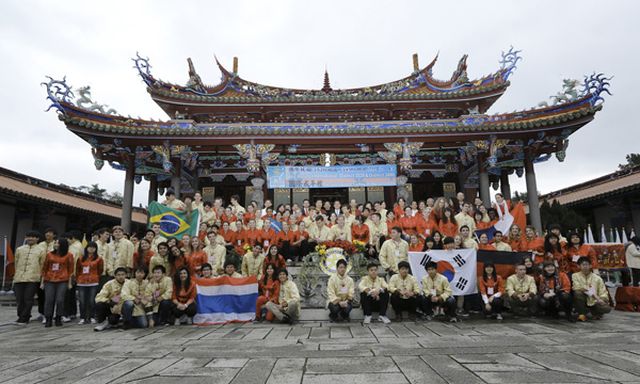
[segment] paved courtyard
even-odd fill
[[[142,330],[93,332],[91,326],[66,325],[61,328],[44,329],[41,324],[33,323],[24,328],[7,324],[13,317],[15,307],[0,307],[0,382],[5,383],[190,383],[305,383],[357,384],[410,383],[581,383],[604,382],[640,383],[640,314],[615,312],[601,321],[582,324],[570,324],[565,321],[508,319],[501,324],[486,320],[474,320],[453,324],[437,322],[395,322],[387,326],[377,323],[365,327],[358,323],[332,324],[325,322],[303,322],[295,326],[252,324],[203,327],[179,326]]]

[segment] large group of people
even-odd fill
[[[261,207],[253,201],[243,207],[238,196],[232,196],[227,205],[218,197],[213,202],[203,201],[199,193],[179,199],[169,190],[163,204],[189,215],[198,212],[200,223],[198,235],[169,238],[162,237],[160,224],[154,222],[144,234],[126,234],[121,226],[97,229],[84,247],[81,232],[71,231],[60,236],[51,228],[45,230],[43,240],[37,231],[27,232],[24,244],[16,250],[14,285],[17,303],[18,325],[29,323],[36,295],[39,313],[46,328],[76,319],[79,324],[93,324],[98,332],[121,322],[124,328],[185,324],[196,314],[196,282],[200,279],[214,279],[220,276],[255,276],[259,283],[259,295],[256,305],[256,320],[294,322],[300,318],[300,295],[296,285],[289,277],[287,267],[322,244],[359,241],[369,259],[367,271],[357,286],[365,323],[371,323],[373,311],[383,323],[388,323],[387,309],[390,304],[397,316],[406,311],[411,318],[431,319],[442,314],[452,322],[478,308],[496,319],[502,319],[503,310],[508,308],[516,314],[533,315],[540,312],[555,316],[562,314],[571,321],[598,318],[611,309],[607,290],[598,274],[595,253],[576,232],[563,237],[559,226],[552,225],[543,237],[533,227],[512,225],[508,233],[497,232],[491,240],[486,234],[476,237],[475,230],[489,228],[511,210],[511,203],[498,194],[490,209],[479,198],[469,204],[461,193],[454,199],[440,198],[408,203],[401,199],[388,208],[384,201],[362,203],[352,200],[343,205],[341,201],[304,200],[302,204],[283,204],[274,208],[268,199]],[[477,297],[453,296],[448,279],[438,272],[437,263],[428,263],[421,285],[411,273],[407,252],[460,248],[527,252],[529,256],[516,266],[516,273],[503,280],[493,264],[486,264],[479,273]],[[331,321],[349,320],[356,296],[356,284],[346,272],[347,263],[341,259],[327,285],[327,305]]]

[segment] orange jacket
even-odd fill
[[[174,285],[173,293],[172,296],[172,300],[176,301],[179,303],[188,305],[195,301],[197,291],[195,282],[191,281],[191,285],[186,290],[183,288],[178,289],[178,287]]]
[[[488,278],[486,282],[484,280],[482,276],[479,276],[478,281],[478,285],[481,295],[491,296],[497,293],[504,294],[505,290],[505,283],[503,278],[499,274],[495,280],[491,277]],[[487,288],[493,288],[493,294],[488,294]]]
[[[206,253],[202,250],[198,251],[193,251],[187,258],[187,262],[190,272],[192,276],[196,276],[196,274],[200,272],[202,265],[208,262],[208,257]]]
[[[370,235],[369,227],[363,224],[359,226],[353,225],[352,224],[351,230],[352,236],[352,240],[357,240],[365,243],[366,245],[369,241]]]
[[[538,276],[538,291],[541,295],[548,292],[549,290],[558,291],[562,291],[566,293],[571,293],[571,283],[567,275],[563,272],[559,272],[557,278],[558,283],[559,287],[556,287],[556,278],[545,278],[542,274]]]
[[[100,275],[102,275],[104,267],[104,260],[100,257],[96,257],[95,260],[89,257],[84,262],[81,257],[77,260],[76,267],[76,280],[78,285],[91,285],[99,283]]]
[[[60,256],[50,252],[46,256],[42,269],[42,275],[44,282],[67,282],[73,273],[74,267],[74,258],[72,254],[68,252],[65,256]]]

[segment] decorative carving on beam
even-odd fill
[[[269,153],[275,148],[275,144],[260,144],[256,145],[252,144],[237,144],[233,146],[238,152],[240,156],[246,159],[246,166],[248,171],[252,173],[256,173],[260,171],[261,163],[264,168],[277,159],[280,153]]]
[[[563,162],[565,160],[566,156],[566,150],[569,144],[569,140],[565,139],[557,143],[557,147],[556,148],[557,150],[555,154],[556,157],[559,162]]]
[[[104,165],[104,161],[102,158],[102,152],[99,148],[92,147],[91,150],[92,155],[94,159],[94,165],[97,171],[102,169]]]

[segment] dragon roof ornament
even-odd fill
[[[62,80],[56,80],[49,76],[45,76],[50,80],[46,83],[44,82],[40,84],[45,86],[47,91],[47,98],[52,104],[44,111],[48,112],[51,108],[56,108],[59,113],[64,113],[64,109],[60,103],[62,102],[71,103],[71,98],[75,96],[70,86],[66,82],[66,76],[64,76]]]
[[[517,62],[522,60],[522,56],[518,55],[523,51],[519,50],[514,50],[512,45],[509,50],[506,52],[503,51],[499,63],[501,65],[502,77],[504,81],[507,81],[510,76],[517,67]]]

